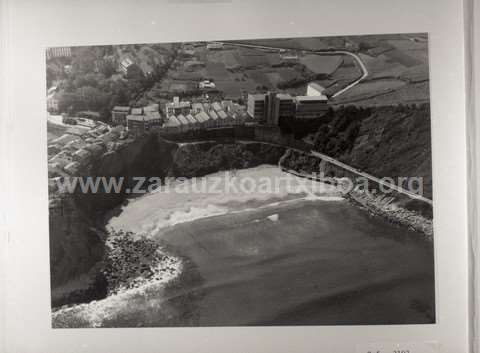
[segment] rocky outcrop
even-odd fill
[[[243,143],[222,143],[209,142],[203,143],[183,144],[174,155],[172,170],[172,176],[193,177],[201,176],[223,170],[242,169],[255,167],[261,164],[271,164],[276,165],[285,151],[285,147],[255,142]]]

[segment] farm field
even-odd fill
[[[270,46],[287,49],[287,52],[244,47],[225,44],[222,49],[212,50],[207,49],[205,44],[190,44],[195,48],[190,54],[177,57],[176,68],[167,74],[168,85],[162,85],[163,94],[167,95],[190,90],[201,80],[212,80],[215,84],[219,94],[234,100],[244,99],[247,93],[257,93],[272,90],[304,95],[308,82],[315,81],[326,88],[326,94],[331,96],[360,77],[362,73],[360,68],[352,57],[344,55],[318,55],[304,50],[325,50],[344,49],[357,53],[365,65],[368,71],[367,81],[360,84],[338,97],[339,101],[357,101],[374,99],[378,101],[408,84],[420,83],[428,80],[428,59],[426,38],[421,35],[392,34],[384,36],[327,37],[323,38],[294,38],[239,41],[238,43]],[[287,60],[282,58],[285,53],[290,54],[294,58]],[[398,96],[408,100],[408,94],[400,92]],[[142,55],[151,56],[151,52],[146,49]]]
[[[389,92],[400,88],[406,85],[407,83],[401,80],[393,79],[387,79],[383,80],[366,81],[362,82],[343,94],[342,95],[339,100],[342,101],[354,101],[362,99],[367,99],[370,97]]]
[[[324,74],[329,75],[335,72],[340,65],[342,64],[343,60],[342,56],[338,55],[333,56],[310,54],[301,57],[300,62],[313,72],[317,74]]]
[[[355,101],[355,105],[360,106],[373,106],[394,105],[401,104],[424,103],[429,101],[429,82],[420,82],[422,83],[406,84],[396,90],[384,94],[380,94],[374,97],[357,100]],[[349,104],[353,99],[340,98],[331,103],[337,105]]]

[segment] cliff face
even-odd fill
[[[211,142],[207,143],[189,144],[183,145],[175,152],[172,170],[173,176],[194,177],[200,176],[216,172],[222,170],[241,169],[254,167],[263,164],[276,164],[285,151],[284,147],[270,145],[256,142],[248,143],[241,143],[221,144]]]
[[[103,219],[106,213],[123,202],[127,195],[123,193],[106,193],[101,190],[96,193],[82,193],[78,191],[72,194],[55,191],[50,192],[50,264],[51,272],[52,304],[56,306],[75,302],[88,301],[105,295],[106,285],[99,274],[100,263],[104,255],[104,240]],[[85,177],[90,176],[125,177],[125,181],[131,176],[166,176],[169,172],[177,145],[160,140],[152,135],[123,145],[117,150],[106,153],[97,158],[92,158],[84,169],[80,176]]]
[[[426,107],[419,109],[411,109],[387,108],[376,110],[367,118],[362,121],[352,149],[339,158],[346,163],[358,167],[378,177],[419,177],[423,179],[424,191],[424,196],[432,199],[432,172],[430,120],[430,111]]]
[[[337,110],[331,113],[330,120],[319,127],[315,137],[315,149],[354,167],[369,173],[377,177],[419,177],[423,178],[424,196],[428,198],[432,198],[430,111],[428,103],[418,106],[405,106],[375,107],[364,109],[351,106]]]
[[[124,201],[128,195],[124,193],[106,193],[101,191],[94,193],[61,194],[55,191],[50,193],[50,251],[52,302],[53,306],[92,300],[106,296],[106,283],[100,274],[104,252],[105,233],[103,227],[105,215]],[[154,177],[178,176],[191,177],[204,175],[222,170],[248,168],[263,164],[277,164],[286,148],[258,143],[221,143],[209,142],[177,145],[152,135],[125,144],[116,150],[104,154],[97,158],[88,161],[88,165],[84,170],[81,177],[123,177],[129,187],[133,177]]]

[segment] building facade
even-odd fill
[[[325,115],[329,108],[328,105],[328,99],[323,95],[321,96],[297,96],[295,99],[296,106],[295,109],[295,119],[314,119],[319,118]]]
[[[250,117],[259,122],[269,125],[278,125],[281,117],[293,117],[295,114],[295,103],[293,97],[288,94],[269,92],[265,94],[249,94],[247,104],[247,112]]]
[[[186,101],[180,101],[179,97],[174,97],[172,102],[166,103],[165,108],[165,112],[167,116],[173,115],[177,115],[181,114],[185,115],[190,113],[191,107],[191,106],[190,102]]]
[[[112,124],[115,125],[121,125],[126,126],[127,124],[127,116],[129,115],[130,111],[130,107],[128,106],[115,106],[112,111]]]

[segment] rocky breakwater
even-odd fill
[[[350,200],[364,208],[372,215],[381,217],[393,224],[409,229],[410,231],[419,233],[425,236],[426,239],[433,240],[433,221],[428,215],[421,211],[412,209],[412,204],[418,204],[422,201],[416,201],[405,196],[398,195],[373,194],[367,191],[361,190],[354,190],[346,195]]]
[[[356,186],[357,175],[338,166],[325,161],[318,157],[299,151],[288,150],[280,161],[281,167],[288,171],[292,171],[295,175],[310,178],[319,179],[322,175],[328,183],[341,184],[343,178],[350,178],[355,187],[346,193],[345,197],[358,206],[365,209],[373,216],[379,216],[391,223],[408,229],[413,232],[421,233],[426,239],[433,240],[433,212],[431,204],[407,195],[391,190],[387,193],[378,191],[378,185],[373,185],[370,183],[368,188],[365,188],[363,182]]]

